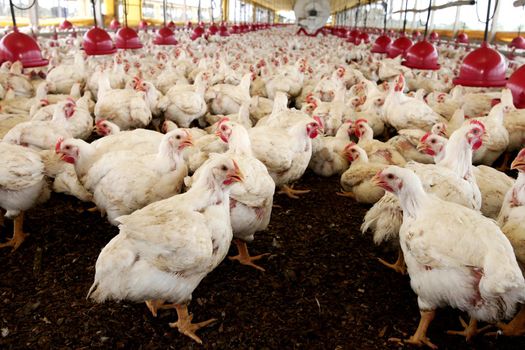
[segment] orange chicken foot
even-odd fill
[[[19,248],[29,234],[24,233],[23,230],[24,212],[20,212],[20,213],[14,220],[14,233],[11,239],[4,243],[0,244],[0,248],[8,247],[12,247],[12,253]],[[0,223],[1,225],[3,222],[3,214]]]
[[[420,347],[425,345],[432,349],[437,349],[436,345],[432,343],[426,335],[428,328],[435,316],[435,310],[428,311],[424,311],[420,311],[421,316],[419,324],[417,329],[415,333],[409,339],[405,340],[405,343],[413,345]]]
[[[169,323],[170,328],[178,328],[179,332],[191,338],[198,343],[202,345],[202,341],[195,333],[195,331],[212,323],[216,321],[216,319],[212,319],[202,322],[194,324],[192,323],[193,315],[188,313],[187,305],[179,304],[175,306],[177,312],[178,318],[177,322]]]
[[[401,249],[399,249],[398,252],[398,257],[395,263],[392,264],[378,257],[378,261],[385,266],[390,268],[403,275],[406,274],[406,267],[403,253]]]
[[[297,195],[308,193],[311,191],[309,190],[297,190],[293,188],[295,186],[293,185],[289,186],[287,185],[283,185],[278,193],[281,194],[285,194],[290,198],[295,199],[299,199],[299,196]]]
[[[486,326],[480,329],[477,326],[477,320],[473,318],[471,318],[468,324],[460,317],[460,319],[459,317],[460,322],[464,328],[464,330],[460,331],[450,331],[452,330],[447,331],[447,334],[464,336],[468,342],[472,340],[475,336],[482,333],[492,326]]]
[[[521,305],[521,309],[517,315],[507,324],[500,322],[496,325],[501,331],[495,334],[501,334],[505,336],[525,336],[525,305]]]
[[[241,264],[245,265],[250,266],[256,269],[264,272],[266,270],[252,262],[260,259],[265,256],[270,255],[267,253],[255,256],[250,256],[247,246],[246,242],[239,239],[233,239],[236,245],[239,253],[238,255],[229,257],[230,260],[238,260]]]
[[[350,198],[355,199],[355,194],[353,192],[347,191],[339,191],[341,192],[336,192],[336,195],[344,197],[346,197]]]

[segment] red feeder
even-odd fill
[[[228,30],[227,26],[223,23],[219,28],[219,35],[223,37],[226,37],[230,35],[228,31]]]
[[[174,32],[168,27],[162,27],[157,33],[155,38],[154,40],[154,44],[159,45],[176,45],[179,43],[178,42],[175,37]]]
[[[64,19],[64,21],[59,25],[59,29],[64,30],[68,30],[73,28],[73,24],[66,19]]]
[[[118,30],[121,26],[120,22],[115,18],[110,22],[109,28],[112,30],[116,30],[114,31]]]
[[[397,39],[390,45],[389,45],[387,49],[387,53],[389,58],[394,58],[400,55],[404,56],[406,52],[413,44],[413,43],[410,39],[403,35]]]
[[[347,38],[347,42],[355,43],[355,39],[358,38],[361,33],[359,30],[355,29],[352,29],[348,34]]]
[[[167,25],[168,28],[172,30],[176,28],[176,24],[172,21],[170,21]]]
[[[386,35],[380,35],[375,41],[371,50],[372,53],[378,53],[383,54],[387,53],[387,49],[390,44],[392,40]]]
[[[429,37],[429,41],[433,43],[434,42],[438,41],[440,37],[438,33],[434,31],[430,33]]]
[[[359,35],[359,40],[360,38],[361,42],[364,42],[368,44],[370,41],[369,34],[365,32],[364,32]],[[356,44],[357,46],[357,43]]]
[[[204,33],[205,32],[204,28],[200,25],[194,29],[192,36],[191,34],[191,40],[196,40],[196,39],[201,37]]]
[[[115,42],[116,40],[116,47],[119,49],[139,49],[143,47],[142,43],[141,43],[139,38],[137,32],[131,28],[127,27],[122,27],[124,28],[119,29],[116,35]]]
[[[508,82],[505,78],[506,68],[506,64],[505,59],[501,53],[489,47],[486,42],[483,42],[481,47],[469,53],[465,58],[460,69],[459,76],[453,80],[454,85],[459,85],[477,87],[499,87],[503,86]]]
[[[423,40],[413,45],[406,51],[405,58],[406,59],[402,64],[407,67],[415,69],[430,70],[436,70],[440,68],[440,66],[438,63],[438,53],[435,47],[428,40]]]
[[[231,29],[232,34],[238,34],[240,33],[240,29],[238,25],[234,24],[232,27],[232,31]]]
[[[511,90],[513,97],[513,101],[516,108],[525,108],[525,65],[523,65],[512,74],[509,79],[506,86]]]
[[[84,34],[83,41],[83,47],[87,55],[101,55],[112,54],[116,52],[116,49],[111,38],[108,33],[104,30],[98,27],[94,27],[88,31]]]
[[[467,34],[465,33],[459,33],[456,38],[456,42],[458,43],[467,44],[469,43],[469,38]]]
[[[415,40],[416,40],[422,35],[420,31],[416,30],[415,29],[412,33],[412,39]]]
[[[218,33],[219,31],[219,29],[215,23],[212,23],[208,29],[209,33],[212,35],[214,35]]]
[[[0,41],[0,62],[11,61],[10,62],[21,61],[24,68],[38,67],[47,65],[49,61],[43,58],[39,47],[36,41],[28,35],[19,32],[16,26],[13,31],[3,37]]]
[[[141,20],[138,25],[138,28],[141,30],[147,30],[148,26],[148,22],[144,20]]]
[[[525,38],[521,36],[516,36],[509,45],[510,47],[514,47],[517,49],[525,49]]]

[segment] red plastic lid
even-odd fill
[[[380,53],[382,54],[387,53],[387,49],[390,44],[392,40],[386,35],[380,35],[375,41],[371,50],[372,53]]]
[[[511,90],[513,97],[513,101],[516,108],[525,108],[525,65],[523,65],[512,74],[509,79],[506,86]]]
[[[192,35],[191,36],[191,40],[195,40],[203,35],[205,31],[203,27],[199,25],[200,26],[195,27],[195,28]]]
[[[120,22],[115,18],[110,22],[109,28],[112,30],[118,30],[121,26]]]
[[[469,38],[467,34],[465,33],[459,33],[456,38],[456,42],[460,43],[464,43],[465,44],[469,43]]]
[[[355,29],[354,29],[349,32],[348,31],[347,42],[351,42],[354,43],[356,38],[358,38],[361,33],[359,30]]]
[[[73,24],[66,19],[64,19],[64,21],[59,25],[59,29],[63,30],[67,30],[73,28]]]
[[[415,69],[430,70],[436,70],[440,68],[440,66],[438,63],[438,53],[435,47],[429,41],[423,40],[413,45],[406,51],[405,58],[406,59],[402,64],[407,67]]]
[[[28,35],[19,32],[15,26],[14,31],[4,36],[0,41],[0,62],[10,61],[12,62],[21,61],[24,68],[38,67],[47,65],[49,61],[42,57],[41,51],[36,41]]]
[[[162,27],[157,33],[155,38],[154,40],[154,44],[159,45],[176,45],[179,43],[178,42],[175,37],[174,32],[168,27]]]
[[[432,42],[438,41],[440,37],[438,33],[434,31],[430,33],[429,37],[429,41]]]
[[[413,44],[413,43],[410,39],[403,35],[397,39],[390,45],[389,45],[387,49],[387,53],[389,58],[394,58],[400,55],[404,56],[406,52]]]
[[[118,49],[139,49],[143,47],[142,43],[141,43],[139,38],[137,32],[131,28],[127,27],[122,27],[124,28],[119,29],[116,35],[115,40],[115,44]]]
[[[505,78],[506,69],[507,67],[505,59],[501,53],[489,47],[486,42],[483,42],[481,47],[469,53],[465,58],[460,69],[459,76],[452,81],[456,85],[460,85],[476,87],[498,87],[503,86],[508,82]]]
[[[168,28],[173,30],[174,29],[176,28],[176,24],[172,21],[170,21],[167,25]]]
[[[212,23],[208,29],[209,33],[212,35],[214,35],[218,33],[219,31],[219,29],[215,23]]]
[[[232,34],[236,34],[240,33],[240,29],[238,25],[234,24],[232,27],[231,32]]]
[[[138,25],[138,28],[142,30],[147,30],[148,26],[148,22],[144,20],[141,20]]]
[[[94,27],[88,31],[84,34],[83,41],[83,47],[87,55],[103,55],[115,53],[117,49],[116,49],[114,44],[109,35],[106,31],[98,27]]]
[[[516,36],[509,45],[510,47],[514,47],[517,49],[525,49],[525,38],[521,36]]]

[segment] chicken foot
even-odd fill
[[[517,315],[508,323],[506,324],[502,322],[498,322],[496,326],[501,330],[493,333],[500,334],[506,336],[525,336],[525,305],[521,305],[521,308]]]
[[[145,303],[150,312],[152,313],[153,317],[157,317],[158,311],[158,310],[165,309],[171,309],[176,308],[177,304],[171,303],[173,304],[166,304],[164,300],[158,299],[156,300],[149,300],[145,301]]]
[[[170,328],[178,328],[179,332],[191,338],[198,343],[202,345],[202,341],[195,333],[195,331],[212,323],[216,321],[216,319],[212,319],[202,322],[194,324],[192,323],[193,315],[188,313],[187,304],[176,304],[175,308],[177,312],[178,318],[177,322],[169,323]]]
[[[235,256],[230,256],[229,259],[232,260],[238,260],[241,264],[253,267],[256,269],[264,272],[266,270],[252,262],[260,259],[265,256],[269,255],[269,253],[265,253],[260,255],[254,256],[250,256],[246,242],[239,239],[233,239],[237,247],[239,254]]]
[[[295,199],[299,199],[299,196],[297,195],[308,193],[311,191],[309,190],[297,190],[293,188],[295,186],[293,185],[289,186],[287,185],[283,185],[278,193],[281,194],[285,194],[290,198]]]
[[[339,191],[341,192],[336,192],[336,195],[344,197],[346,197],[350,198],[355,199],[355,194],[353,192],[347,191]]]
[[[19,248],[19,247],[24,241],[29,234],[23,233],[23,228],[24,212],[20,212],[20,213],[14,220],[14,233],[12,238],[5,243],[0,243],[0,248],[8,247],[12,247],[12,253]],[[2,222],[3,220],[3,214],[2,216]]]
[[[427,311],[420,310],[420,314],[421,316],[419,324],[417,329],[415,333],[409,339],[405,340],[405,343],[413,345],[420,347],[425,345],[432,349],[437,349],[438,347],[430,341],[430,339],[426,335],[429,326],[435,316],[435,310]]]
[[[403,253],[401,249],[399,249],[398,252],[398,257],[395,263],[392,264],[378,257],[378,261],[385,266],[390,268],[403,275],[406,274],[406,266]]]
[[[447,331],[447,334],[464,336],[468,342],[472,340],[475,336],[482,333],[492,326],[489,325],[484,327],[480,329],[477,326],[477,320],[473,318],[470,319],[469,324],[467,324],[461,317],[459,318],[460,322],[464,328],[464,330],[460,331],[453,331],[451,330]]]

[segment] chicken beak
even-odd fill
[[[179,148],[181,149],[192,146],[194,145],[193,140],[193,138],[191,134],[189,133],[187,133],[187,137],[182,141]]]
[[[419,142],[416,147],[417,151],[423,153],[426,151],[426,147],[427,148],[425,143]]]
[[[525,159],[524,159],[520,157],[518,158],[516,158],[512,163],[510,168],[513,170],[515,170],[516,169],[521,171],[525,171]]]
[[[234,166],[235,168],[233,172],[229,172],[227,175],[227,178],[232,182],[243,182],[244,180],[244,176],[239,167],[236,161],[232,161],[234,162]]]
[[[381,171],[380,171],[374,175],[371,180],[372,183],[380,187],[383,187],[381,186],[383,182],[381,178]]]

